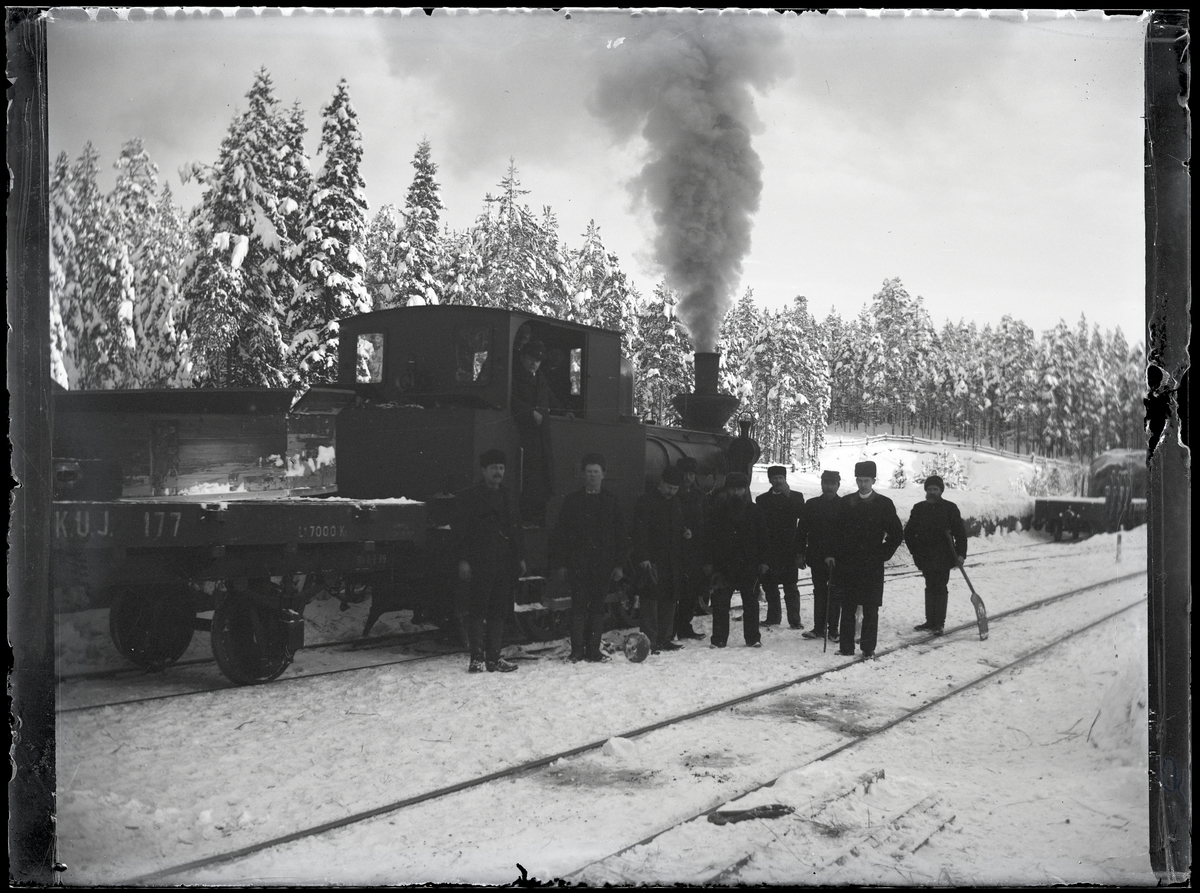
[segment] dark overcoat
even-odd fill
[[[942,498],[936,502],[923,501],[914,505],[904,530],[904,541],[919,570],[943,570],[955,567],[957,563],[956,558],[965,558],[967,553],[967,537],[964,523],[957,505]],[[947,531],[952,535],[954,543],[953,550],[947,540]]]
[[[711,509],[709,528],[709,548],[714,571],[724,577],[728,584],[736,585],[747,577],[758,577],[758,565],[769,564],[769,541],[763,514],[755,503],[741,500],[724,494],[716,499]]]
[[[842,496],[823,494],[806,501],[803,521],[798,530],[798,541],[809,565],[816,564],[833,555],[833,551],[842,503]]]
[[[632,561],[635,566],[648,560],[658,569],[660,580],[665,570],[672,581],[679,581],[683,573],[684,531],[685,527],[683,507],[678,497],[667,498],[656,488],[645,492],[635,503],[632,542]]]
[[[841,498],[842,507],[834,539],[835,568],[831,577],[844,604],[881,605],[884,585],[884,563],[894,555],[903,540],[903,527],[898,518],[894,503],[877,492],[864,499],[857,492]]]
[[[628,556],[629,545],[623,514],[617,497],[603,487],[598,494],[588,494],[584,488],[568,494],[561,505],[550,545],[551,562],[556,567],[566,567],[573,572],[591,575],[603,573],[606,577],[616,567],[623,566]]]
[[[799,535],[804,516],[805,499],[801,493],[790,489],[779,494],[769,490],[759,495],[755,501],[763,516],[767,532],[768,546],[767,562],[773,574],[781,573],[796,568],[797,544],[803,542]]]
[[[704,557],[707,553],[707,524],[708,502],[706,494],[697,487],[685,488],[681,486],[676,497],[682,505],[685,525],[691,532],[692,536],[684,544],[684,559],[686,564],[693,568],[704,563]]]
[[[471,586],[473,590],[489,590],[500,577],[510,578],[514,583],[518,575],[520,561],[524,559],[523,530],[515,497],[507,487],[501,486],[495,491],[489,489],[484,481],[479,481],[458,494],[451,529],[454,555],[457,561],[467,561],[471,567]]]

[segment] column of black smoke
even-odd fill
[[[750,143],[752,129],[761,126],[754,109],[752,88],[764,91],[783,70],[779,21],[756,15],[679,14],[635,23],[632,35],[613,45],[591,108],[609,124],[617,138],[628,138],[640,127],[651,157],[631,185],[637,195],[650,204],[657,229],[653,255],[664,268],[668,285],[681,296],[677,311],[697,351],[715,351],[722,320],[735,299],[744,259],[750,250],[752,224],[762,190],[762,162]]]

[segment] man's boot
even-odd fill
[[[586,646],[585,640],[586,622],[586,618],[581,616],[579,617],[573,617],[571,623],[571,653],[569,659],[573,662],[577,662],[584,659]]]
[[[601,650],[602,637],[604,629],[604,614],[597,614],[590,617],[590,628],[588,634],[588,639],[586,655],[586,660],[590,662],[606,662],[610,659]]]

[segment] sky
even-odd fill
[[[514,161],[530,207],[552,206],[567,246],[578,246],[590,220],[642,294],[649,294],[674,261],[664,260],[664,217],[656,204],[652,162],[679,151],[663,141],[653,115],[676,101],[671,74],[693,64],[697,47],[709,52],[717,109],[731,109],[750,139],[735,171],[714,165],[713,182],[727,175],[742,191],[734,237],[719,242],[727,252],[721,300],[732,301],[751,287],[759,306],[776,308],[804,294],[814,315],[853,317],[887,279],[896,278],[926,305],[937,327],[950,319],[995,324],[1008,313],[1041,332],[1063,318],[1074,327],[1081,313],[1103,329],[1121,328],[1130,342],[1144,341],[1143,19],[1086,14],[801,15],[664,13],[636,16],[620,11],[425,13],[90,22],[54,18],[48,30],[50,153],[77,157],[90,139],[108,168],[126,140],[139,136],[180,200],[190,206],[201,198],[197,185],[182,186],[177,171],[188,162],[211,163],[260,66],[267,67],[283,105],[299,101],[308,121],[310,153],[317,152],[321,109],[346,77],[363,134],[363,173],[372,214],[386,203],[402,205],[419,140],[429,139],[450,227],[468,227]],[[699,244],[704,257],[717,252],[712,240]]]

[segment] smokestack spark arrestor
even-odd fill
[[[735,396],[718,393],[718,379],[720,354],[716,352],[696,352],[694,356],[695,376],[695,392],[676,394],[672,399],[673,405],[682,418],[684,427],[720,433],[740,402]]]

